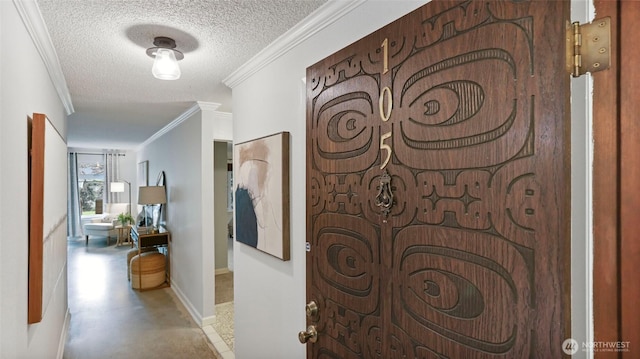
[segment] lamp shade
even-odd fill
[[[110,192],[124,192],[125,188],[125,183],[123,182],[111,182],[110,185]]]
[[[164,186],[139,186],[138,200],[138,204],[144,205],[157,204],[166,204],[166,192]]]
[[[152,69],[152,74],[157,78],[163,80],[175,80],[180,78],[181,72],[173,49],[158,48],[156,52],[155,57],[154,63]]]

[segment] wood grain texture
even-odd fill
[[[549,358],[562,357],[561,343],[569,334],[569,183],[570,179],[568,109],[569,79],[564,70],[565,25],[568,20],[568,2],[465,1],[433,1],[307,69],[307,240],[311,246],[307,258],[307,297],[318,302],[319,316],[308,321],[318,328],[319,342],[308,345],[309,358],[402,358],[443,357],[458,358],[526,357]],[[393,204],[387,213],[376,204],[385,190],[384,171],[390,173]]]
[[[622,358],[637,358],[640,353],[640,307],[638,303],[640,296],[640,285],[637,274],[640,267],[640,241],[638,240],[640,231],[640,194],[638,182],[640,178],[640,121],[640,90],[638,86],[640,82],[640,70],[637,62],[640,57],[640,51],[635,34],[640,33],[640,7],[638,3],[627,1],[622,1],[620,15],[621,34],[620,43],[620,79],[620,234],[621,243],[620,268],[621,324],[620,341],[629,342],[630,352],[623,352]]]
[[[34,114],[32,121],[31,131],[30,166],[30,195],[29,220],[30,224],[29,231],[29,263],[28,324],[39,323],[42,319],[43,297],[43,262],[44,208],[45,144],[45,126],[46,116],[41,114]]]
[[[607,342],[618,341],[620,336],[619,269],[618,265],[619,247],[619,157],[619,144],[618,140],[619,130],[619,97],[618,88],[619,74],[618,25],[618,1],[595,1],[596,17],[611,16],[612,42],[612,54],[611,69],[594,74],[593,115],[594,154],[593,165],[593,208],[594,268],[593,272],[594,340]],[[610,352],[597,352],[596,358],[618,358],[620,353]]]

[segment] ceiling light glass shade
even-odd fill
[[[154,63],[152,69],[152,74],[157,78],[163,80],[175,80],[180,78],[181,72],[179,67],[173,50],[164,48],[158,48],[156,52]]]

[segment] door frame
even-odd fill
[[[638,217],[640,210],[640,193],[637,182],[640,177],[640,162],[635,159],[640,150],[640,124],[635,114],[640,113],[640,105],[633,99],[640,95],[637,85],[640,81],[640,72],[635,62],[640,52],[631,34],[640,29],[636,19],[640,16],[640,7],[632,1],[595,0],[596,18],[610,16],[612,33],[612,64],[611,69],[594,74],[593,117],[594,154],[593,165],[593,236],[594,259],[593,278],[594,342],[629,342],[629,352],[595,352],[596,358],[630,358],[640,350],[640,322],[636,321],[640,314],[637,301],[640,296],[640,289],[635,272],[640,262],[640,243],[637,239],[640,228]]]

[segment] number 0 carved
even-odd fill
[[[379,104],[379,110],[381,119],[385,122],[389,120],[391,113],[393,105],[393,100],[390,88],[385,86],[380,93]],[[386,99],[386,110],[385,107],[385,97]]]

